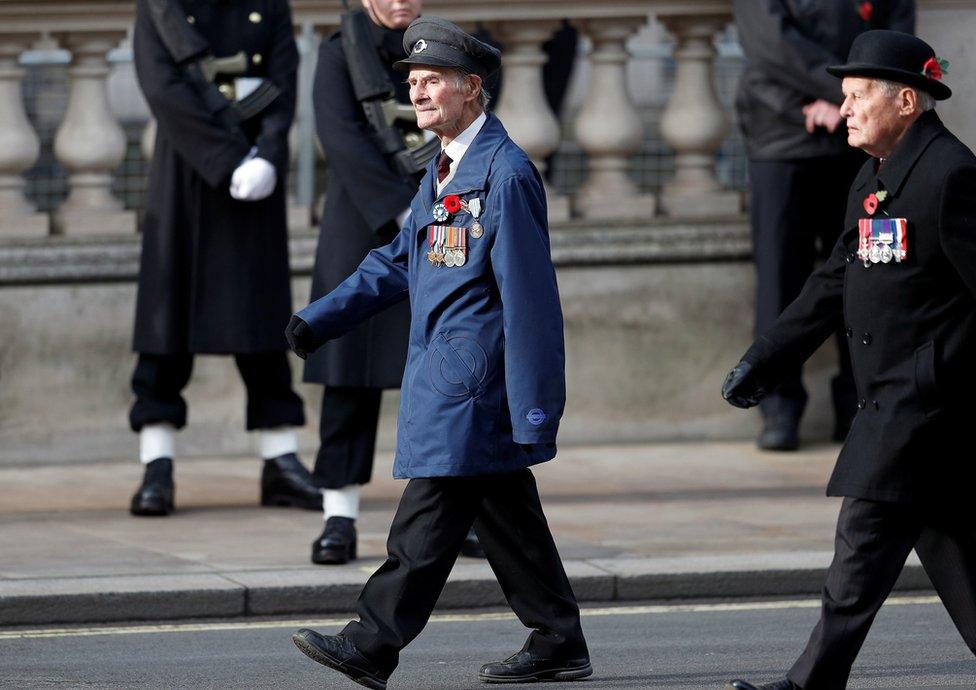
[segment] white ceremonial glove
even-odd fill
[[[274,166],[266,160],[258,157],[253,157],[242,162],[233,173],[230,186],[230,194],[234,199],[246,201],[257,201],[268,197],[274,191],[277,181],[277,175]]]

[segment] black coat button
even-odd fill
[[[848,338],[852,338],[853,336],[853,329],[851,328],[847,328],[845,332]]]
[[[859,409],[865,409],[867,404],[865,399],[859,399],[857,405]]]
[[[847,263],[850,264],[854,263],[855,259],[855,255],[852,253],[848,253],[845,258]]]
[[[862,334],[861,340],[864,345],[870,345],[872,341],[872,335],[868,332],[866,332]]]
[[[879,402],[876,400],[875,399],[872,403],[873,406],[876,411],[879,410]]]

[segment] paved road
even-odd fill
[[[300,621],[280,619],[93,628],[0,630],[0,688],[79,687],[170,688],[358,688],[330,670],[306,660],[288,639],[293,628],[310,624],[323,631],[335,631],[342,621]],[[585,609],[584,621],[596,673],[588,683],[547,684],[545,688],[619,688],[720,689],[724,680],[737,674],[762,681],[780,676],[801,647],[818,614],[816,601],[793,600],[687,605],[657,605]],[[976,662],[962,643],[941,605],[932,596],[894,599],[881,611],[856,668],[850,688],[976,688]],[[473,613],[438,616],[403,656],[390,688],[486,688],[475,680],[480,662],[504,657],[521,644],[525,632],[509,613]]]

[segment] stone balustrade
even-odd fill
[[[590,40],[588,88],[572,128],[576,143],[587,156],[587,178],[571,200],[549,191],[553,222],[575,218],[589,221],[649,219],[658,214],[679,217],[737,214],[740,210],[739,194],[722,189],[714,175],[715,156],[730,122],[714,95],[712,38],[730,21],[730,1],[600,0],[425,0],[425,11],[451,19],[466,27],[484,26],[503,44],[505,79],[497,109],[514,139],[521,144],[541,169],[562,138],[559,123],[545,101],[541,72],[544,59],[542,45],[565,18]],[[0,225],[0,241],[26,235],[123,235],[135,232],[135,213],[125,211],[111,192],[111,172],[121,161],[126,147],[122,129],[113,117],[107,100],[108,52],[120,44],[132,24],[133,2],[117,0],[9,0],[0,5]],[[19,92],[23,71],[17,64],[18,54],[41,41],[71,52],[69,105],[56,135],[54,151],[58,163],[69,172],[69,196],[47,219],[32,210],[24,198],[22,173],[32,166],[38,155],[38,139],[25,115]],[[644,125],[627,87],[628,39],[650,21],[660,20],[675,39],[676,80],[661,131],[675,155],[675,178],[657,197],[641,193],[628,174],[629,159],[645,138]],[[318,35],[327,35],[338,26],[341,8],[339,0],[292,0],[296,26],[312,26]],[[142,148],[151,151],[151,121]]]

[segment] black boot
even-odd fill
[[[357,557],[357,536],[354,519],[338,516],[333,516],[327,520],[322,534],[313,542],[311,552],[311,562],[318,564],[344,564]]]
[[[174,485],[172,475],[172,459],[163,457],[154,460],[146,465],[142,484],[131,499],[130,508],[131,514],[142,516],[166,516],[174,511]]]
[[[726,684],[725,690],[804,690],[787,679],[770,683],[763,684],[757,686],[748,682],[739,679],[733,680]]]
[[[360,685],[377,690],[385,690],[390,672],[377,668],[358,651],[344,635],[322,635],[310,629],[299,629],[292,637],[294,643],[302,652],[316,662],[338,671]]]
[[[289,453],[278,457],[265,460],[261,480],[261,506],[297,507],[312,510],[322,510],[322,495],[320,489],[314,485],[309,471],[299,460],[295,453]]]
[[[526,650],[522,650],[503,661],[483,665],[478,678],[485,683],[516,683],[550,681],[570,681],[584,678],[593,674],[588,655],[577,658],[545,658]]]
[[[799,447],[799,439],[798,434],[799,418],[786,414],[778,414],[765,417],[762,430],[757,440],[757,447],[763,450],[780,451],[796,451]]]

